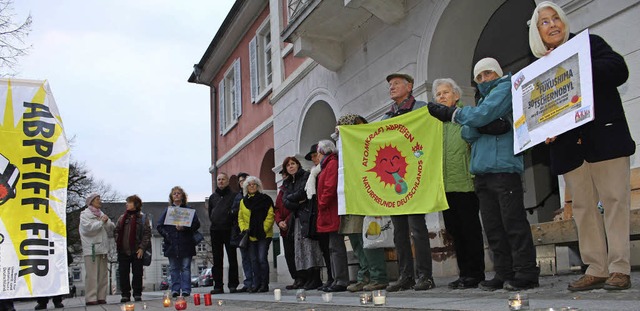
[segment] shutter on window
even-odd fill
[[[219,127],[220,135],[222,135],[226,127],[225,108],[225,88],[224,86],[225,78],[224,78],[220,81],[218,89],[219,103],[218,101],[219,109]]]
[[[249,46],[250,72],[251,94],[251,100],[254,104],[256,102],[259,91],[259,83],[258,74],[259,76],[258,67],[258,61],[257,57],[258,53],[257,48],[257,36],[250,41]]]
[[[241,92],[242,94],[241,81],[240,59],[237,59],[234,65],[235,92],[235,98],[233,110],[234,120],[238,119],[238,118],[242,113],[242,104],[241,97],[242,99]]]

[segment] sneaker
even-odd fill
[[[461,277],[458,279],[448,284],[448,287],[452,289],[464,289],[477,288],[479,283],[484,280],[483,279],[468,277]]]
[[[573,291],[583,291],[595,289],[600,289],[604,287],[606,280],[607,282],[607,277],[598,277],[586,274],[579,279],[573,282],[568,285],[568,290]]]
[[[354,284],[349,285],[346,289],[350,292],[358,292],[364,290],[364,287],[369,283],[367,282],[362,281]]]
[[[235,292],[239,293],[243,293],[247,292],[249,288],[246,286],[241,287],[243,288],[237,289],[237,291]]]
[[[518,291],[530,289],[540,286],[538,280],[513,279],[513,280],[506,281],[503,286],[505,290],[514,291]]]
[[[456,280],[446,285],[450,288],[453,289],[458,289],[459,286],[462,286],[463,280],[462,280],[463,278],[461,277]]]
[[[413,288],[417,291],[428,290],[436,287],[433,278],[429,277],[420,277],[418,281],[416,283]]]
[[[179,293],[177,292],[172,292],[172,297],[175,298],[179,296]]]
[[[365,286],[364,286],[363,290],[366,291],[383,290],[387,288],[388,284],[389,283],[382,283],[372,282]]]
[[[503,288],[504,282],[504,281],[496,277],[492,278],[494,279],[482,281],[479,283],[479,287],[483,290],[488,291],[493,291],[498,290]]]
[[[604,285],[604,289],[609,290],[622,290],[629,289],[631,286],[630,275],[628,275],[621,273],[613,272],[615,273],[611,273],[609,277],[606,281]]]
[[[403,290],[411,289],[415,284],[415,280],[412,278],[400,278],[397,282],[393,284],[388,286],[386,289],[387,292],[395,292]]]

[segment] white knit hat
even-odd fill
[[[481,83],[475,78],[482,72],[488,70],[496,72],[496,73],[499,77],[503,77],[503,72],[498,62],[493,58],[484,58],[479,61],[476,64],[474,68],[474,73],[473,78],[476,83]]]

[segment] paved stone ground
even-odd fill
[[[359,305],[359,294],[346,292],[333,294],[333,300],[330,304],[322,301],[320,291],[307,291],[307,302],[296,302],[294,290],[284,290],[284,284],[271,284],[271,289],[282,288],[282,302],[273,302],[273,292],[250,294],[222,294],[213,296],[214,306],[194,306],[190,297],[187,310],[355,310],[371,309],[380,310],[488,310],[507,310],[507,299],[512,292],[502,290],[487,292],[479,289],[457,290],[449,290],[446,285],[455,278],[436,278],[436,289],[418,292],[412,290],[393,293],[388,293],[386,307],[363,306]],[[633,288],[623,291],[594,290],[576,293],[568,291],[566,287],[571,280],[577,279],[580,275],[541,276],[539,288],[521,292],[529,295],[530,309],[548,310],[550,308],[573,307],[582,310],[640,310],[640,271],[633,271],[632,276]],[[117,311],[121,309],[120,296],[108,296],[108,305],[84,307],[84,296],[65,300],[65,310],[102,310]],[[163,308],[161,302],[162,292],[144,292],[143,301],[136,303],[135,311],[143,311],[146,304],[147,310],[175,310],[172,308]],[[16,310],[33,310],[36,301],[22,301],[16,303]],[[193,293],[207,293],[211,288],[193,288]],[[222,306],[217,305],[218,300],[222,300]]]

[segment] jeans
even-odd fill
[[[477,174],[474,181],[475,191],[479,199],[481,216],[488,242],[494,256],[494,267],[497,277],[503,281],[515,279],[531,281],[537,281],[539,274],[536,261],[536,252],[533,243],[530,225],[527,219],[523,201],[523,191],[520,174],[516,173],[489,173],[485,174]]]
[[[169,267],[172,281],[171,288],[172,293],[191,294],[191,274],[190,269],[192,257],[169,257]]]
[[[253,272],[253,282],[252,287],[257,288],[261,287],[268,286],[269,282],[269,271],[268,254],[269,246],[271,242],[272,238],[266,238],[261,240],[255,241],[250,241],[248,246],[250,261],[251,259],[251,265]]]
[[[228,289],[236,289],[239,283],[237,255],[236,247],[230,245],[231,230],[211,230],[210,232],[211,236],[213,261],[212,273],[214,282],[214,288],[219,289],[223,289],[223,268],[224,250],[226,250],[229,264],[228,277]]]
[[[251,259],[249,253],[249,248],[247,247],[245,248],[239,248],[240,250],[242,261],[242,266],[245,278],[243,282],[245,288],[251,288],[253,285],[253,269],[251,263]]]
[[[123,253],[118,255],[118,268],[120,280],[120,285],[122,297],[130,297],[132,288],[133,288],[133,297],[141,297],[142,291],[142,286],[143,266],[142,259],[138,259],[136,253],[129,255]],[[132,271],[133,277],[130,282],[130,273]]]

